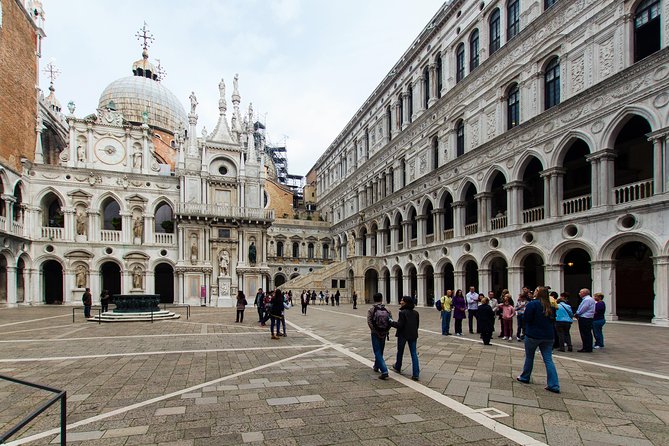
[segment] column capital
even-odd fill
[[[566,175],[566,171],[567,170],[562,167],[553,167],[544,170],[540,172],[540,176],[543,177],[562,176]]]
[[[612,159],[616,157],[616,153],[613,149],[605,148],[598,151],[592,153],[586,157],[586,161],[590,162],[594,161],[598,161],[602,159]]]
[[[475,193],[474,197],[476,200],[480,200],[493,197],[491,192],[481,192],[476,194]]]
[[[525,183],[521,180],[514,180],[503,185],[503,189],[507,190],[520,189],[524,188],[525,187]]]
[[[466,201],[455,201],[451,203],[451,207],[454,208],[461,208],[466,206]]]
[[[660,129],[654,132],[648,134],[648,141],[662,140],[666,138],[669,134],[669,127],[665,127],[667,128]]]

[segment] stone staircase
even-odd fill
[[[346,279],[346,271],[349,267],[348,262],[337,261],[330,264],[323,268],[308,274],[299,276],[284,283],[280,288],[284,291],[292,290],[294,295],[299,294],[303,289],[312,290],[322,290],[331,289],[331,279]]]
[[[166,310],[158,310],[160,311],[148,312],[125,312],[123,313],[111,311],[105,312],[100,315],[96,315],[88,319],[89,322],[102,322],[106,323],[111,322],[145,322],[165,320],[176,319],[180,318],[180,315]]]

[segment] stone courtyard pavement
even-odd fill
[[[441,337],[437,310],[420,308],[422,327],[418,344],[421,373],[419,382],[411,381],[409,351],[405,352],[403,375],[394,374],[384,382],[371,369],[371,349],[365,317],[367,308],[313,306],[302,316],[298,307],[287,311],[288,337],[271,341],[268,328],[258,327],[256,310],[248,308],[244,324],[234,324],[234,309],[194,308],[190,318],[164,322],[101,324],[85,322],[80,311],[74,324],[70,307],[41,307],[0,309],[0,373],[66,390],[68,415],[68,445],[213,445],[238,444],[307,445],[347,444],[352,445],[541,445],[669,445],[669,328],[611,323],[605,325],[606,348],[591,354],[561,353],[555,355],[562,391],[558,396],[544,390],[546,372],[538,355],[531,385],[516,382],[524,357],[521,343],[497,340],[485,348],[474,335]],[[50,396],[45,392],[28,390],[16,384],[0,381],[0,432],[4,432]],[[7,444],[58,444],[58,404],[32,422]],[[386,361],[392,365],[395,352],[395,337],[386,345]],[[576,326],[572,328],[576,349],[581,347]],[[398,307],[389,306],[396,316]]]

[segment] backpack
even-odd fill
[[[381,307],[377,306],[373,312],[372,321],[373,326],[380,332],[385,332],[389,331],[390,327],[390,321],[391,315],[388,309]]]
[[[442,304],[441,299],[438,299],[435,303],[435,307],[437,310],[438,311],[442,311],[443,307]]]

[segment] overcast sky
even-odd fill
[[[226,83],[230,118],[232,80],[238,72],[242,112],[252,103],[259,118],[266,123],[270,143],[287,145],[289,173],[305,175],[441,6],[442,0],[164,0],[160,1],[114,0],[44,0],[46,38],[43,43],[41,69],[52,60],[61,72],[55,83],[57,96],[65,109],[69,100],[76,103],[75,115],[81,117],[94,112],[103,89],[114,80],[131,74],[131,64],[141,57],[141,44],[135,36],[145,20],[155,39],[149,49],[150,60],[159,59],[168,74],[163,83],[186,107],[191,90],[198,98],[198,135],[203,125],[212,132],[218,117],[218,83],[222,77]],[[47,93],[49,83],[45,73],[40,73],[41,88]]]

